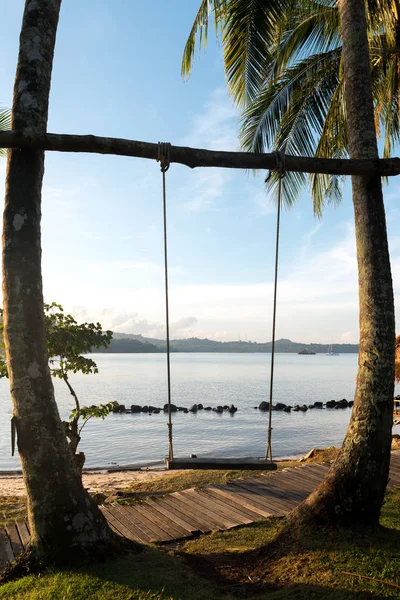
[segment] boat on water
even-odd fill
[[[326,354],[328,356],[339,356],[339,353],[333,351],[333,347],[331,344],[329,347],[328,345],[328,350]]]
[[[305,348],[305,349],[301,350],[303,351],[298,352],[299,355],[314,355],[317,353],[310,351],[312,350],[309,350]]]

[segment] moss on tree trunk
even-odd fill
[[[90,549],[113,539],[113,535],[100,511],[83,488],[80,478],[75,468],[55,400],[53,386],[48,366],[44,325],[41,265],[41,192],[44,169],[44,151],[10,150],[8,157],[3,237],[3,271],[4,333],[18,445],[28,496],[28,507],[33,549],[40,555],[58,559]],[[13,104],[12,125],[15,131],[27,134],[38,134],[46,132],[51,74],[55,40],[61,0],[26,0],[21,35]]]

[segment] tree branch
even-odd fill
[[[91,135],[43,134],[31,136],[7,131],[0,133],[0,147],[4,148],[25,149],[37,149],[62,152],[77,152],[107,154],[126,156],[157,160],[158,145],[154,143],[114,138],[99,137]],[[217,167],[239,169],[271,170],[276,167],[277,162],[274,154],[217,151],[177,146],[170,146],[170,159],[172,163],[179,163],[191,168],[202,167]],[[286,155],[285,160],[286,171],[343,175],[369,175],[394,176],[400,174],[400,158],[368,160],[311,158]]]

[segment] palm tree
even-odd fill
[[[214,19],[223,41],[226,77],[231,95],[244,112],[244,141],[247,147],[263,152],[266,143],[289,152],[312,154],[316,147],[321,154],[333,152],[340,156],[344,149],[353,158],[378,159],[373,94],[383,100],[377,114],[393,116],[386,122],[394,124],[388,138],[396,139],[397,119],[387,106],[395,94],[377,94],[377,78],[371,79],[370,55],[367,34],[374,30],[381,39],[390,38],[394,2],[390,0],[370,0],[367,23],[364,0],[340,0],[337,4],[329,0],[300,0],[298,9],[286,1],[203,0],[185,50],[183,72],[188,72],[193,54],[196,31],[205,39],[210,7],[214,12]],[[293,514],[292,519],[302,523],[312,521],[327,524],[345,523],[349,525],[377,523],[387,483],[390,455],[394,375],[394,315],[393,292],[381,182],[381,177],[352,177],[359,276],[360,344],[357,383],[352,417],[339,455],[322,484]],[[284,192],[289,201],[295,199],[305,178],[285,175]],[[249,120],[255,107],[263,105],[263,96],[271,96],[268,108],[256,124]],[[326,182],[322,191],[337,197],[337,181]],[[297,89],[299,79],[306,85],[306,101]],[[323,135],[330,137],[334,149],[329,151],[323,141]],[[303,19],[302,29],[299,24],[299,14]],[[322,83],[315,90],[315,81]]]
[[[96,551],[114,541],[114,536],[101,512],[82,485],[81,479],[75,467],[54,397],[54,391],[48,364],[44,323],[41,263],[41,192],[44,169],[44,150],[13,150],[8,151],[8,166],[3,224],[3,270],[4,338],[13,407],[13,426],[16,435],[28,500],[28,513],[31,536],[31,549],[44,560],[59,561]],[[45,133],[47,127],[48,105],[54,49],[61,0],[26,0],[20,39],[20,45],[14,91],[12,118],[13,130],[30,135]]]
[[[242,111],[241,143],[243,148],[255,152],[279,150],[288,154],[329,158],[345,158],[349,157],[345,106],[339,8],[336,0],[303,0],[299,2],[279,2],[281,11],[278,20],[276,7],[270,19],[266,18],[266,2],[258,1],[249,2],[247,9],[240,0],[220,1],[215,0],[202,3],[186,45],[182,65],[182,73],[185,77],[190,73],[197,32],[201,43],[206,43],[209,17],[212,8],[217,29],[222,34],[227,84],[232,97]],[[389,157],[394,144],[400,140],[400,2],[396,0],[368,0],[368,34],[370,51],[377,132],[384,140],[384,158]],[[292,205],[309,179],[316,214],[320,216],[326,201],[336,203],[341,200],[341,177],[333,175],[309,174],[289,172],[282,183],[283,197],[287,205]],[[276,191],[277,176],[272,176],[267,183],[269,188]]]

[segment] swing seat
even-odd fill
[[[204,469],[227,470],[277,470],[277,464],[264,458],[212,458],[208,457],[198,458],[182,457],[184,458],[172,458],[174,459],[165,458],[165,464],[169,470],[186,469]]]

